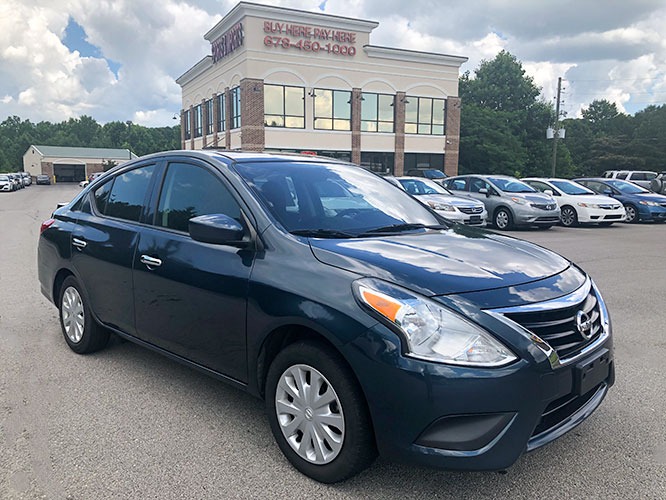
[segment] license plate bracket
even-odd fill
[[[576,394],[581,395],[586,393],[608,378],[610,371],[610,365],[612,362],[612,358],[608,349],[602,349],[595,357],[581,362],[576,365],[574,371],[574,390]]]

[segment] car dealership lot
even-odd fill
[[[40,222],[47,218],[58,202],[70,200],[80,189],[77,185],[35,186],[0,199],[0,376],[0,498],[301,498],[326,495],[331,498],[534,498],[545,494],[571,498],[665,498],[666,494],[666,380],[662,370],[666,353],[664,298],[666,287],[664,256],[666,225],[617,225],[607,228],[553,228],[547,231],[514,231],[509,234],[546,246],[577,262],[595,279],[605,297],[614,322],[617,380],[604,404],[589,420],[565,437],[523,458],[505,473],[452,473],[379,462],[361,475],[342,485],[325,486],[307,479],[292,468],[274,444],[261,402],[235,389],[130,343],[114,342],[108,349],[87,357],[72,354],[62,338],[55,308],[40,294],[36,271],[36,245]]]

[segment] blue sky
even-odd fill
[[[77,51],[83,57],[99,58],[104,59],[113,73],[118,77],[118,72],[120,64],[109,59],[105,58],[100,48],[88,43],[85,31],[75,20],[70,17],[65,31],[65,35],[62,40],[63,44],[72,52]]]

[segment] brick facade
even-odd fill
[[[219,116],[220,112],[218,94],[214,93],[212,98],[213,100],[213,147],[218,147],[219,120]]]
[[[205,148],[207,145],[207,132],[206,128],[208,125],[208,108],[206,105],[206,100],[202,99],[201,103],[202,115],[202,138],[203,142],[202,146]]]
[[[225,146],[224,144],[225,149],[231,149],[231,136],[230,129],[231,131],[232,111],[232,100],[229,86],[227,87],[225,89]]]
[[[264,112],[264,88],[263,80],[246,78],[242,80],[240,85],[241,99],[241,149],[248,151],[263,151],[265,147]]]
[[[360,164],[361,160],[361,117],[362,95],[362,89],[353,87],[351,97],[351,162],[355,164]]]
[[[394,116],[395,137],[394,176],[400,176],[404,175],[405,134],[405,110],[406,92],[397,92],[394,101],[395,117]]]
[[[446,139],[445,152],[444,171],[449,176],[454,176],[458,174],[460,131],[461,99],[458,97],[449,97],[447,100],[446,123]]]

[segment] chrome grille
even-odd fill
[[[554,210],[558,207],[557,206],[556,204],[543,204],[531,203],[532,207],[543,210]]]
[[[481,214],[483,211],[483,207],[458,207],[458,210],[463,213],[468,214]]]
[[[503,313],[506,317],[519,324],[545,341],[556,351],[561,360],[575,355],[583,349],[597,340],[602,333],[602,321],[599,302],[592,288],[582,302],[564,308],[539,311],[531,308],[529,312],[517,312]],[[579,331],[577,327],[577,314],[582,310],[592,323],[589,338],[585,338]]]

